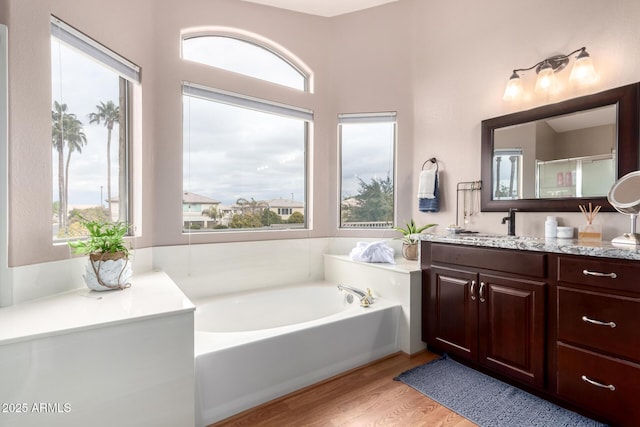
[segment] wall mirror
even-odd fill
[[[638,105],[640,82],[602,92],[482,121],[481,173],[483,184],[481,194],[481,211],[507,211],[510,207],[524,211],[554,212],[559,211],[576,211],[578,204],[592,203],[601,205],[603,211],[613,211],[607,200],[607,193],[618,178],[637,169],[640,163],[639,132],[639,109]]]

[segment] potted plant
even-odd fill
[[[82,225],[89,231],[89,238],[68,243],[75,254],[89,254],[89,260],[84,278],[87,285],[92,290],[101,291],[117,289],[124,289],[130,286],[129,280],[132,274],[132,269],[129,260],[129,249],[125,243],[124,238],[129,228],[126,223],[82,220]]]
[[[423,226],[417,227],[413,219],[411,219],[410,222],[405,222],[406,228],[396,227],[393,228],[403,234],[403,242],[402,253],[403,257],[409,260],[416,260],[418,257],[418,240],[411,237],[413,235],[418,234],[431,227],[432,227],[438,224],[428,224]]]

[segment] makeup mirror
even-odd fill
[[[630,232],[617,237],[612,240],[612,244],[629,245],[640,246],[640,234],[636,233],[636,223],[638,214],[640,214],[640,171],[635,171],[627,174],[620,178],[611,188],[607,197],[609,202],[617,211],[630,216]]]

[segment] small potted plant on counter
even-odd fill
[[[412,260],[416,260],[418,257],[418,240],[411,237],[412,235],[421,233],[425,230],[434,226],[438,224],[428,224],[423,226],[417,227],[413,219],[411,219],[410,222],[405,222],[406,228],[398,227],[393,228],[403,234],[403,241],[402,254],[405,259]]]
[[[126,223],[82,220],[82,225],[89,231],[89,237],[84,240],[80,240],[68,243],[75,254],[89,254],[89,260],[84,278],[87,285],[92,290],[101,291],[130,288],[129,281],[132,275],[132,268],[129,259],[129,249],[125,243],[124,238],[129,228]]]

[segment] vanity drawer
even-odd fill
[[[610,289],[624,290],[635,292],[640,292],[640,278],[638,274],[640,263],[636,261],[614,261],[605,258],[589,257],[580,257],[558,256],[557,277],[558,281],[562,282],[594,286]]]
[[[482,247],[464,246],[434,243],[431,247],[431,263],[442,263],[462,265],[466,267],[472,267],[542,278],[547,277],[547,254],[545,253],[503,249],[494,249]]]
[[[640,419],[640,407],[637,403],[637,398],[640,394],[640,365],[603,356],[560,343],[558,343],[558,394],[563,398],[604,417],[613,423],[625,426],[637,426]],[[587,379],[603,385],[600,386],[587,382]],[[602,386],[613,386],[614,390]]]
[[[558,339],[564,341],[604,351],[640,362],[640,298],[632,298],[562,287],[557,287],[558,306]]]

